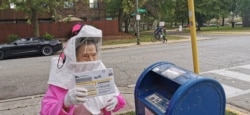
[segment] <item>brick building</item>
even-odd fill
[[[38,14],[39,25],[39,29],[40,35],[42,35],[47,32],[48,33],[54,35],[55,38],[69,38],[69,35],[71,35],[71,30],[73,25],[77,23],[83,23],[92,25],[102,30],[103,32],[104,39],[108,38],[104,36],[114,36],[119,34],[118,24],[118,20],[106,20],[105,13],[105,5],[104,0],[89,0],[86,2],[87,0],[77,0],[79,1],[74,3],[68,2],[64,2],[64,6],[57,10],[57,14],[61,15],[61,19],[68,19],[69,16],[76,17],[81,19],[84,21],[74,21],[68,22],[68,20],[62,22],[61,23],[59,18],[54,24],[55,21],[53,17],[53,14],[48,13],[46,14]],[[34,30],[32,27],[32,23],[31,25],[24,22],[27,22],[26,16],[23,12],[15,10],[15,5],[11,4],[10,3],[9,8],[10,9],[0,10],[0,42],[4,42],[8,41],[8,36],[11,35],[17,35],[20,37],[26,37],[33,36],[34,34]],[[0,6],[2,2],[3,1],[5,0],[0,0]]]
[[[62,10],[60,10],[59,14],[60,14],[64,17],[66,17],[70,15],[72,15],[76,17],[78,17],[84,20],[85,21],[92,21],[105,20],[105,5],[103,0],[88,0],[91,2],[87,3],[84,3],[80,1],[77,2],[73,4],[72,3],[68,3],[71,5],[64,6],[64,9]]]
[[[64,2],[64,4],[62,8],[58,9],[57,13],[63,18],[70,16],[77,17],[82,19],[85,21],[92,21],[105,20],[105,4],[103,0],[90,0],[87,2],[83,2],[80,0],[77,2]],[[9,8],[10,9],[0,10],[0,23],[20,23],[25,22],[27,21],[26,16],[25,14],[19,11],[15,11],[15,5],[10,3]],[[48,13],[46,14],[40,14],[39,17],[39,22],[53,22],[53,15]],[[0,0],[0,4],[1,4],[3,0]]]

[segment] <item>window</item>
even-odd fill
[[[98,4],[98,0],[89,0],[89,7],[92,8],[98,8],[99,7]]]
[[[16,4],[12,2],[10,1],[12,0],[9,0],[10,4],[10,9],[16,9]],[[17,0],[14,2],[22,3],[26,2],[26,0]]]
[[[64,8],[73,8],[74,6],[73,2],[67,1],[65,2],[64,3]]]
[[[15,9],[16,7],[15,3],[10,3],[10,9]]]

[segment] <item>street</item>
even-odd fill
[[[250,54],[249,56],[250,48],[250,41],[249,39],[250,35],[202,35],[202,37],[211,38],[213,39],[199,40],[198,43],[198,50],[200,69],[200,74],[201,76],[213,78],[222,83],[227,95],[227,103],[237,106],[242,107],[250,112],[250,99],[248,98],[250,95]],[[165,44],[148,45],[134,46],[123,48],[111,49],[102,51],[102,59],[106,67],[111,67],[114,69],[116,85],[126,87],[130,85],[134,85],[143,70],[152,64],[161,61],[165,61],[173,63],[176,65],[191,71],[193,70],[191,42],[187,41],[185,42],[180,42]],[[4,99],[39,94],[43,94],[46,90],[49,73],[51,56],[46,57],[23,58],[4,60],[0,61],[0,93],[0,99]]]

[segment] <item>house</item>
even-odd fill
[[[105,5],[104,0],[89,0],[88,2],[84,2],[80,0],[79,1],[73,2],[64,2],[63,8],[58,9],[57,13],[58,13],[61,18],[66,18],[64,17],[72,16],[77,17],[85,21],[92,21],[105,20]],[[26,16],[23,12],[15,10],[15,4],[11,3],[9,6],[9,9],[1,10],[0,11],[0,23],[22,23],[27,21]],[[52,14],[48,13],[46,14],[39,15],[39,22],[52,22],[54,21],[54,17]],[[5,0],[0,0],[0,5],[3,1]]]
[[[63,7],[59,8],[57,12],[61,17],[62,18],[56,21],[55,20],[54,15],[50,13],[44,14],[39,14],[38,21],[39,19],[39,27],[40,35],[44,35],[42,34],[47,33],[54,35],[55,38],[68,38],[71,34],[71,30],[73,25],[77,23],[83,23],[92,25],[102,30],[104,36],[115,35],[119,35],[118,22],[117,20],[106,20],[105,13],[105,5],[104,0],[90,0],[87,2],[83,2],[79,0],[76,2],[64,2],[64,3]],[[15,4],[11,4],[10,3],[9,8],[10,9],[0,10],[0,42],[5,42],[8,40],[8,36],[14,34],[19,36],[20,37],[26,37],[33,36],[34,29],[33,29],[31,25],[26,24],[27,20],[26,16],[23,12],[15,10]],[[82,19],[81,21],[77,20],[78,21],[67,21],[67,20],[70,16],[70,20],[73,17],[78,19]],[[61,22],[58,22],[62,19],[66,19],[66,21]],[[5,0],[0,0],[0,5],[3,1]]]

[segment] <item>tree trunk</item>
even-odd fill
[[[242,22],[242,26],[245,27],[250,27],[250,9],[248,14],[248,12],[243,15]]]
[[[38,16],[37,10],[35,8],[31,8],[32,15],[30,16],[32,16],[31,19],[32,24],[34,32],[34,34],[37,38],[38,37],[40,36],[39,29]]]
[[[171,21],[170,24],[171,30],[173,27],[173,21]]]
[[[222,22],[221,26],[224,26],[225,22],[225,18],[223,16],[222,18]]]
[[[196,17],[198,24],[197,29],[198,31],[201,30],[200,28],[202,24],[202,18],[200,14],[198,13],[197,12],[197,17]],[[196,23],[193,25],[196,26]]]
[[[125,33],[129,33],[128,29],[129,23],[129,16],[126,16],[125,21],[124,19],[125,27]]]
[[[232,23],[232,28],[234,28],[235,24],[234,20]]]
[[[118,16],[118,21],[119,25],[118,23],[119,27],[119,32],[122,32],[122,27],[123,29],[122,25],[123,21],[123,12],[124,11],[120,10]]]

